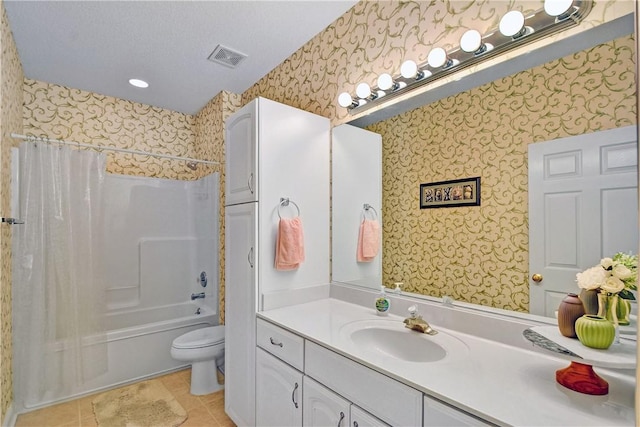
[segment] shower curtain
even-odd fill
[[[13,297],[14,377],[15,402],[18,408],[27,408],[36,403],[46,402],[61,391],[72,394],[75,387],[107,370],[106,336],[103,326],[105,292],[99,265],[102,257],[100,239],[100,213],[101,189],[105,174],[106,156],[101,153],[39,143],[25,142],[20,146],[19,179],[19,217],[25,224],[13,226]]]

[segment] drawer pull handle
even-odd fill
[[[270,336],[270,341],[272,345],[278,346],[282,348],[283,347],[283,343],[281,342],[279,342],[275,340],[271,337]]]
[[[356,421],[354,421],[353,424],[354,427],[359,427],[358,422]]]
[[[298,404],[295,399],[295,395],[296,391],[297,390],[299,386],[297,382],[296,381],[294,388],[292,392],[292,402],[293,402],[296,409],[298,408]]]
[[[343,420],[345,416],[344,412],[340,412],[340,418],[338,422],[337,427],[340,427]]]
[[[254,266],[253,262],[252,261],[253,257],[253,253],[254,249],[255,248],[251,247],[247,257],[250,268],[253,268]]]
[[[247,185],[248,185],[249,190],[251,194],[254,194],[253,183],[253,173],[251,173],[248,179]]]

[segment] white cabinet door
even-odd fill
[[[365,411],[357,406],[352,404],[350,414],[351,427],[389,427],[389,425],[383,422],[369,413]]]
[[[302,386],[303,376],[300,372],[258,348],[256,356],[256,426],[278,426],[285,427],[302,425]]]
[[[258,172],[257,167],[257,111],[258,101],[253,101],[232,115],[226,123],[225,142],[226,151],[225,204],[230,205],[253,201],[257,201]]]
[[[598,264],[601,258],[613,256],[617,252],[636,252],[638,247],[637,139],[635,126],[620,128],[529,145],[529,185],[530,313],[553,317],[562,299],[569,292],[580,292],[574,280],[577,273]],[[532,275],[538,273],[544,279],[538,282],[532,281]]]
[[[488,426],[493,425],[473,416],[442,403],[432,398],[425,396],[424,399],[424,404],[423,427],[450,427],[473,426]]]
[[[304,409],[303,414],[303,426],[326,427],[345,427],[349,426],[350,402],[341,397],[313,380],[306,375],[303,381],[304,385],[303,402]]]
[[[255,253],[257,235],[256,202],[226,207],[225,213],[225,273],[226,277],[225,286],[225,411],[238,426],[255,425],[255,363],[257,294],[256,285],[257,257]]]

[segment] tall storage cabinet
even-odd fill
[[[225,411],[238,426],[255,425],[256,325],[255,312],[263,309],[304,301],[307,295],[317,296],[323,292],[328,296],[330,273],[329,205],[330,143],[330,123],[326,118],[263,98],[257,98],[231,116],[226,123],[225,294],[226,353],[225,372]],[[305,259],[296,270],[277,271],[274,266],[277,231],[280,217],[294,217],[298,212],[303,222]],[[281,203],[281,199],[288,199],[290,204]]]

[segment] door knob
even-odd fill
[[[543,276],[540,274],[537,273],[532,275],[532,280],[537,283],[541,282],[543,280]]]

